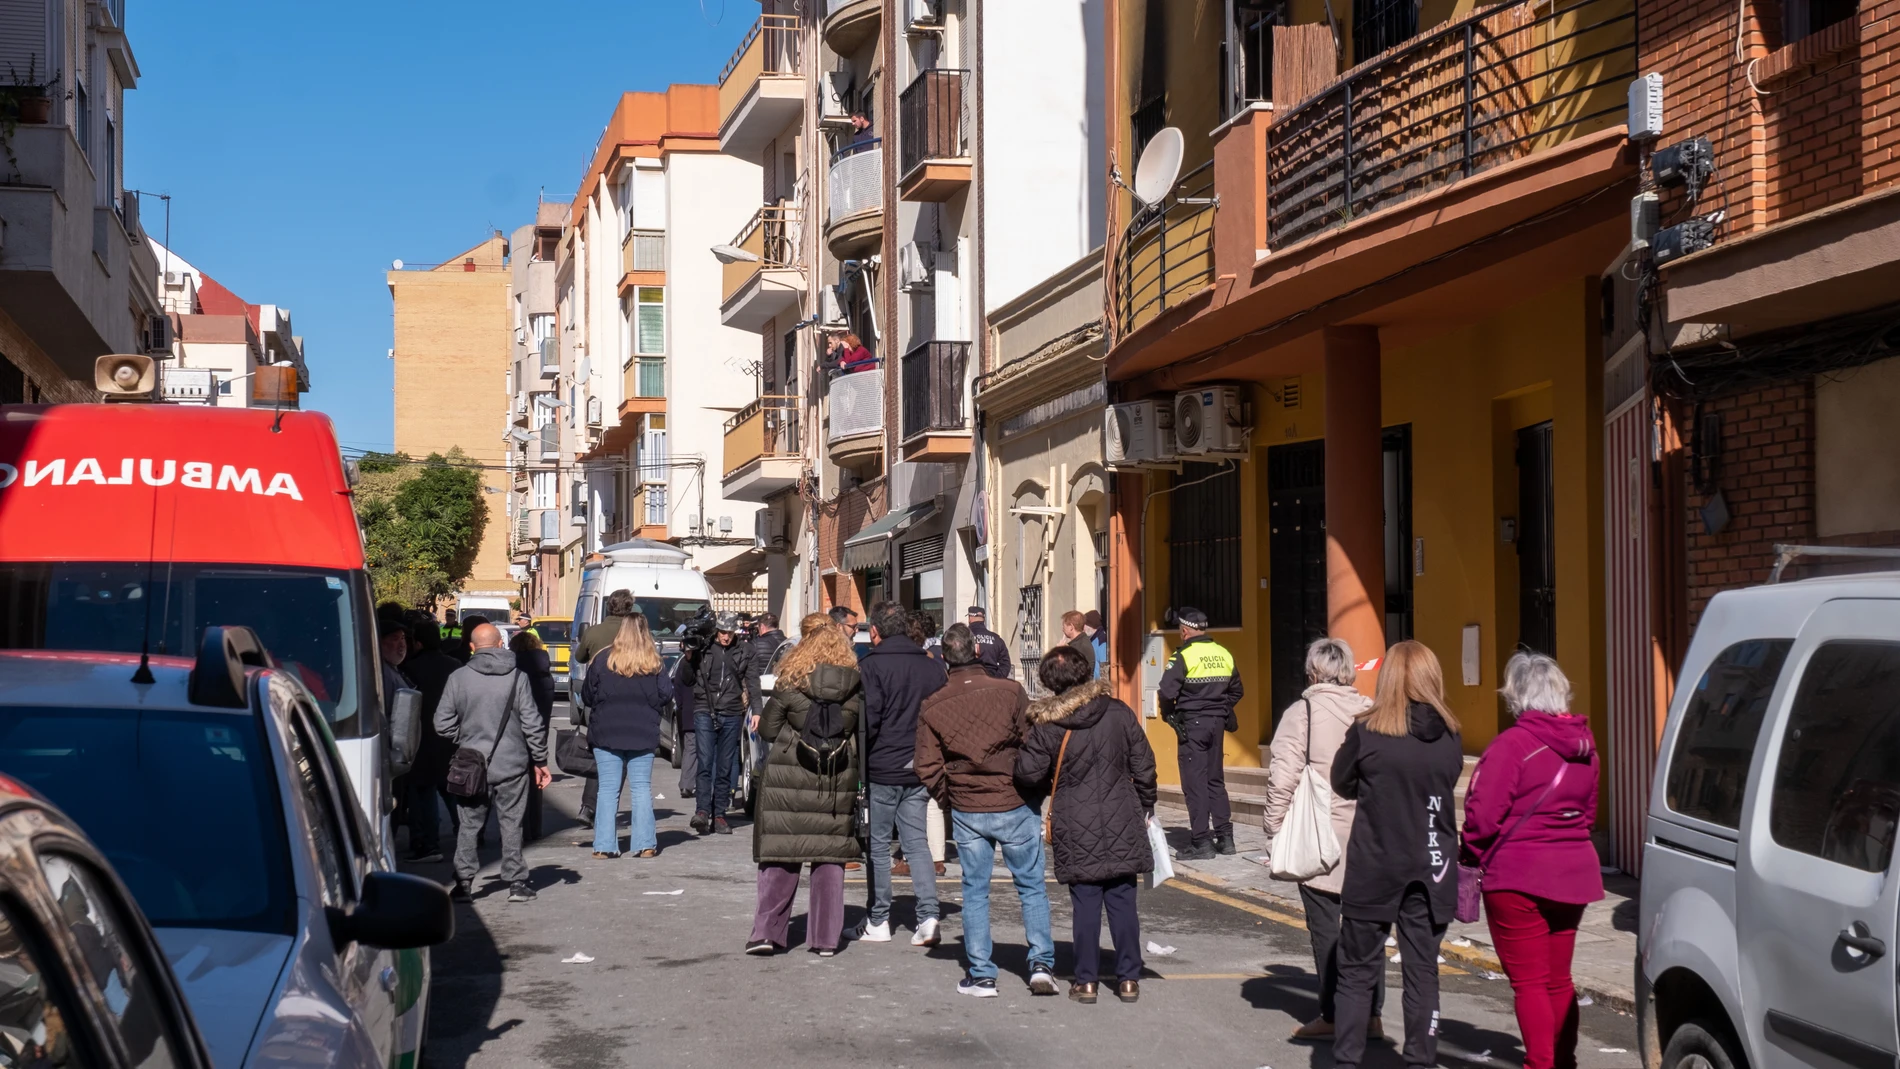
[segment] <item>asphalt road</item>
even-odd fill
[[[1245,899],[1175,881],[1142,895],[1143,940],[1177,948],[1171,955],[1149,955],[1140,1003],[1121,1005],[1106,991],[1094,1007],[1029,994],[1023,982],[1024,949],[1013,890],[999,869],[992,905],[1002,997],[983,1001],[959,995],[958,869],[940,882],[946,916],[944,944],[926,951],[907,944],[912,910],[905,879],[897,879],[899,937],[889,944],[850,944],[832,960],[804,952],[801,891],[789,953],[761,960],[741,954],[753,913],[755,877],[747,825],[738,822],[733,836],[698,838],[686,827],[692,808],[674,798],[677,777],[656,768],[661,854],[657,859],[598,861],[573,841],[589,837],[573,820],[581,781],[562,777],[551,787],[545,837],[526,851],[538,900],[511,906],[494,871],[494,848],[473,906],[458,906],[456,940],[435,952],[425,1064],[435,1069],[753,1066],[1057,1066],[1331,1067],[1330,1047],[1288,1042],[1287,1033],[1317,1011],[1307,935]],[[1447,1066],[1517,1066],[1521,1060],[1507,983],[1450,966],[1442,971],[1441,1063]],[[1581,1069],[1628,1069],[1637,1065],[1634,1019],[1594,1005],[1584,1010]],[[1071,968],[1067,890],[1051,882],[1059,976]],[[1387,1030],[1399,1035],[1400,978],[1397,967],[1388,970]],[[1364,1064],[1372,1069],[1399,1067],[1396,1047],[1374,1043]],[[862,872],[847,884],[847,928],[862,915]],[[446,864],[415,870],[448,881]],[[577,951],[593,961],[564,965]]]

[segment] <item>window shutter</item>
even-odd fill
[[[642,287],[639,291],[639,301],[636,312],[637,352],[643,354],[661,354],[665,352],[664,290],[656,287]]]
[[[664,171],[636,167],[633,173],[632,192],[632,228],[646,230],[664,230],[666,226],[666,212],[667,204]]]

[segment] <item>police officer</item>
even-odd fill
[[[1244,691],[1233,654],[1207,636],[1208,618],[1201,610],[1183,606],[1176,615],[1182,641],[1161,678],[1158,689],[1160,715],[1177,731],[1180,776],[1190,818],[1191,846],[1177,854],[1180,859],[1197,860],[1235,852],[1230,803],[1223,777],[1223,733],[1238,730],[1235,708]]]
[[[979,661],[990,676],[1000,679],[1011,678],[1012,661],[1003,638],[986,627],[986,611],[982,606],[972,605],[966,611],[966,622],[972,633]]]

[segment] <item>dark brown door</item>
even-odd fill
[[[1553,475],[1553,424],[1547,421],[1518,431],[1516,453],[1519,484],[1519,530],[1516,544],[1519,560],[1519,647],[1555,656],[1556,647]]]

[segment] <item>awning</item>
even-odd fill
[[[741,578],[749,579],[767,568],[766,554],[763,549],[753,548],[745,551],[725,561],[704,570],[703,574],[710,580]]]
[[[892,511],[845,541],[842,547],[842,568],[853,572],[885,568],[889,566],[889,543],[893,537],[936,513],[937,505],[934,499]]]

